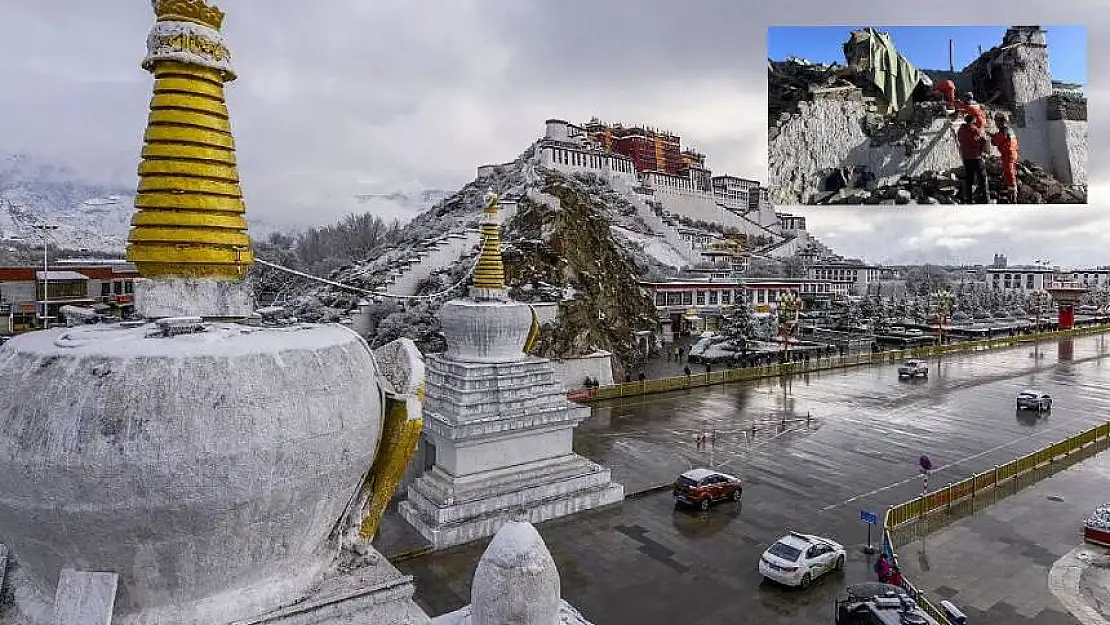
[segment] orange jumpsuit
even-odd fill
[[[950,105],[954,105],[956,102],[956,87],[953,81],[949,80],[944,80],[939,83],[936,89],[943,97],[945,102]]]
[[[999,151],[1004,183],[1006,187],[1012,190],[1017,189],[1016,166],[1019,156],[1018,138],[1012,128],[1006,127],[993,134],[990,141]]]
[[[982,106],[976,103],[977,104],[968,104],[964,106],[963,111],[965,115],[972,114],[975,118],[974,122],[977,127],[985,129],[987,125],[987,119],[986,114]]]

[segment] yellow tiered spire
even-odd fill
[[[481,225],[482,245],[478,262],[476,267],[473,285],[476,295],[480,295],[486,298],[502,298],[505,286],[504,269],[500,244],[498,216],[499,210],[499,197],[491,191],[487,194],[483,221]]]
[[[148,39],[148,54],[142,65],[156,77],[139,171],[140,178],[127,254],[144,277],[168,277],[234,279],[242,277],[253,260],[228,113],[224,97],[224,84],[236,78],[220,30],[225,14],[201,0],[152,0],[157,20]]]

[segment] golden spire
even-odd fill
[[[504,269],[499,234],[499,198],[491,189],[486,195],[486,201],[481,229],[482,243],[480,255],[475,272],[475,277],[471,291],[473,297],[477,299],[505,299]]]
[[[253,260],[228,113],[224,97],[224,83],[235,79],[230,54],[220,34],[224,13],[200,0],[152,0],[157,19],[148,39],[148,54],[142,66],[155,75],[155,85],[138,173],[140,178],[127,255],[144,277],[171,276],[193,278],[234,279],[243,277]]]

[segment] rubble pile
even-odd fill
[[[1085,527],[1088,528],[1106,532],[1110,532],[1110,504],[1106,504],[1095,509],[1091,516],[1085,521]]]
[[[800,102],[812,99],[814,90],[836,87],[869,87],[870,83],[864,79],[855,77],[847,72],[845,66],[810,63],[800,59],[790,59],[786,61],[768,61],[768,127],[773,129],[791,117],[798,110]]]
[[[878,204],[883,205],[912,204],[963,204],[960,194],[963,182],[962,168],[954,168],[943,172],[926,171],[918,175],[906,175],[889,184],[874,186],[846,186],[838,191],[824,194],[816,199],[815,204],[836,205]],[[1081,204],[1087,202],[1086,191],[1064,185],[1041,167],[1029,160],[1025,160],[1018,164],[1018,204]],[[990,198],[998,203],[1004,191],[1000,161],[996,158],[989,158],[986,163],[989,177]]]

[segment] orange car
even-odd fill
[[[673,494],[677,502],[699,507],[703,510],[708,510],[711,504],[717,501],[730,500],[741,501],[743,488],[741,479],[735,476],[707,469],[692,469],[681,474],[675,481]]]

